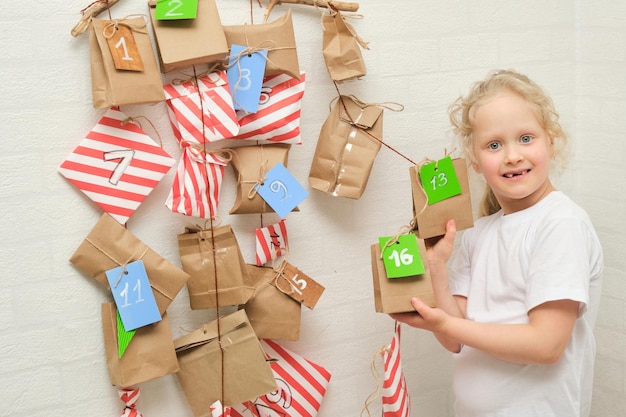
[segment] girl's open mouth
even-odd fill
[[[522,171],[507,173],[506,172],[503,176],[506,178],[513,178],[517,177],[522,176],[531,171],[529,170],[522,170]]]

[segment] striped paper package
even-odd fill
[[[136,124],[131,121],[118,107],[111,107],[61,165],[58,170],[66,178],[121,224],[125,223],[176,162]]]
[[[235,407],[231,411],[231,417],[275,417],[279,416],[300,417],[313,417],[317,416],[331,378],[330,372],[322,366],[314,363],[268,339],[263,339],[261,343],[268,357],[278,360],[270,363],[271,368],[276,380],[278,390],[257,398],[257,399]]]
[[[384,371],[384,379],[382,389],[382,405],[383,417],[409,417],[410,411],[410,399],[405,377],[401,366],[400,349],[400,322],[396,326],[396,331],[389,346],[383,351]]]
[[[165,203],[166,207],[172,211],[186,215],[202,218],[215,218],[218,204],[222,181],[225,173],[225,167],[229,160],[216,153],[206,153],[199,149],[189,146],[183,146],[183,151],[171,189]]]
[[[124,409],[122,413],[121,417],[142,417],[142,415],[136,408],[136,403],[140,395],[140,388],[120,388],[118,391],[119,398],[124,402]]]
[[[287,253],[288,249],[288,238],[285,220],[280,220],[282,221],[266,227],[260,228],[255,230],[256,240],[256,265],[261,266]]]
[[[165,85],[164,89],[166,100],[166,105],[174,135],[179,142],[185,141],[195,144],[203,144],[235,136],[239,131],[239,125],[230,92],[226,72],[222,71],[207,74],[198,78],[196,83],[192,81],[187,81]]]
[[[301,110],[301,103],[305,87],[305,73],[302,71],[300,80],[285,74],[279,74],[265,77],[263,82],[258,110],[255,114],[247,114],[241,110],[237,112],[240,129],[238,134],[233,139],[265,140],[269,141],[296,144],[301,144],[300,122]]]

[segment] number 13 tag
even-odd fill
[[[277,163],[266,175],[266,177],[262,184],[256,186],[258,193],[279,216],[283,218],[303,200],[308,196],[307,192],[297,181],[281,163]]]
[[[413,233],[399,236],[397,242],[393,243],[389,246],[385,246],[391,237],[380,237],[379,242],[381,249],[383,262],[387,276],[387,278],[398,278],[424,274],[425,270],[418,246],[417,238]]]
[[[461,187],[457,177],[451,157],[446,157],[438,161],[427,164],[421,167],[419,173],[423,189],[428,198],[428,204],[430,205],[462,193]]]
[[[117,307],[125,330],[130,331],[146,325],[160,321],[161,317],[147,275],[143,262],[140,260],[128,264],[124,267],[120,267],[114,268],[105,272]]]

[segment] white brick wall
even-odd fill
[[[384,112],[384,141],[415,161],[438,156],[451,144],[445,107],[472,83],[496,67],[521,69],[539,82],[553,95],[572,140],[573,158],[570,170],[555,182],[588,210],[604,243],[606,258],[604,296],[597,327],[598,354],[593,417],[626,416],[626,292],[624,242],[626,232],[624,148],[626,97],[626,4],[618,1],[551,0],[516,2],[497,0],[474,2],[448,0],[433,2],[360,0],[360,11],[365,18],[352,22],[371,49],[363,52],[369,72],[362,80],[341,84],[341,91],[371,102],[394,101],[406,106],[402,113]],[[0,373],[2,382],[0,415],[17,417],[89,415],[95,417],[116,415],[122,408],[107,374],[100,323],[100,303],[109,299],[105,291],[69,264],[69,258],[100,216],[99,209],[57,173],[57,167],[103,113],[91,107],[88,37],[71,38],[70,31],[89,1],[71,0],[30,1],[0,2],[0,75],[2,79],[0,162],[0,225],[3,232],[0,251],[3,290],[0,294]],[[303,310],[301,340],[284,345],[327,367],[334,374],[319,417],[356,416],[376,384],[368,369],[373,352],[390,341],[394,322],[373,310],[369,247],[377,238],[394,232],[412,216],[407,161],[385,148],[379,152],[366,192],[360,200],[333,199],[312,189],[300,212],[289,214],[290,261],[327,287],[314,311]],[[291,149],[289,169],[308,188],[307,176],[318,133],[335,93],[321,57],[321,33],[318,12],[307,6],[292,6],[299,60],[308,77],[302,112],[303,145]],[[411,393],[414,417],[452,417],[451,360],[431,335],[407,328],[403,333],[403,362]],[[170,212],[162,205],[174,174],[170,172],[127,224],[130,231],[172,262],[179,264],[175,235],[196,221]],[[171,375],[141,385],[140,411],[149,417],[192,416],[175,376]],[[253,230],[259,225],[257,216],[227,216],[234,199],[232,171],[228,168],[220,203],[220,215],[235,229],[247,262],[254,260]],[[180,294],[168,310],[174,337],[213,317],[213,311],[189,311],[186,294]],[[164,106],[123,106],[127,114],[149,116],[163,137],[165,149],[177,159],[180,153],[169,130]],[[223,24],[242,24],[250,17],[248,0],[217,0]],[[111,11],[116,18],[146,11],[146,0],[121,0]],[[264,12],[253,0],[255,23],[260,23]],[[283,14],[287,6],[276,6],[271,20]],[[372,415],[379,415],[379,404],[371,407]]]

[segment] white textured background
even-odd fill
[[[598,348],[593,411],[595,417],[626,416],[626,304],[625,209],[626,3],[617,0],[439,1],[398,0],[391,2],[361,0],[359,12],[365,17],[352,23],[372,49],[363,53],[369,72],[363,79],[340,85],[342,92],[369,102],[395,101],[405,105],[403,113],[384,112],[384,141],[415,161],[438,157],[451,145],[446,112],[447,105],[493,68],[515,68],[532,76],[553,96],[572,141],[573,158],[569,170],[555,183],[589,211],[604,244],[606,260],[604,294],[597,329]],[[68,259],[99,218],[101,210],[56,172],[59,165],[103,114],[91,106],[88,36],[74,38],[69,34],[89,0],[0,2],[1,151],[0,156],[1,285],[0,298],[0,416],[117,416],[123,407],[107,375],[100,321],[100,303],[109,300],[107,293],[70,264]],[[310,197],[300,205],[301,212],[289,214],[290,261],[327,288],[315,310],[303,309],[301,340],[283,345],[328,368],[333,376],[319,417],[358,416],[375,383],[368,369],[373,352],[390,342],[394,322],[373,310],[369,247],[378,237],[395,233],[412,216],[407,161],[383,147],[378,155],[364,196],[358,201],[334,198],[309,188]],[[336,94],[322,60],[320,15],[310,6],[292,6],[300,65],[308,76],[302,107],[303,145],[291,148],[289,170],[308,188],[307,177],[319,130],[328,113],[328,103]],[[402,358],[411,394],[413,417],[452,417],[451,360],[430,335],[406,327],[402,341]],[[173,168],[128,222],[129,230],[160,254],[179,266],[176,235],[197,221],[168,211],[163,204],[174,173]],[[147,417],[192,417],[174,374],[142,384],[139,410]],[[254,262],[254,230],[260,223],[257,215],[227,216],[234,199],[234,178],[229,167],[219,203],[223,221],[233,225],[247,262]],[[168,309],[174,337],[214,317],[212,310],[190,311],[185,289]],[[122,106],[129,116],[146,115],[158,126],[166,150],[178,160],[180,153],[169,130],[164,103],[153,106]],[[223,25],[250,23],[249,0],[217,0]],[[123,0],[111,10],[114,18],[147,11],[145,0]],[[261,23],[264,10],[254,2],[254,23]],[[276,6],[271,21],[286,11],[287,5]],[[379,401],[372,408],[372,415],[379,415]]]

